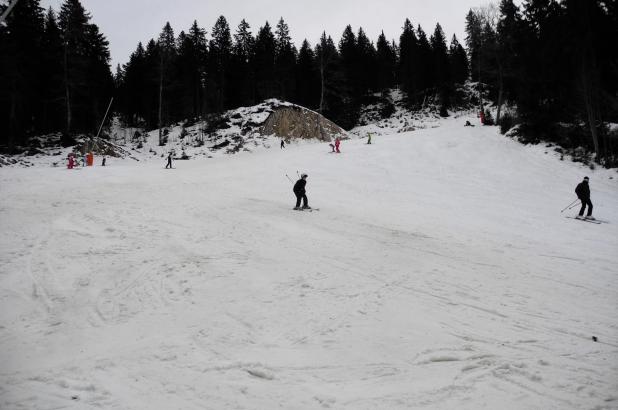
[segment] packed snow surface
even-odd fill
[[[375,136],[369,146],[364,138],[342,142],[342,154],[332,154],[327,144],[306,142],[226,156],[174,162],[176,169],[166,171],[164,158],[143,161],[108,159],[108,166],[73,170],[44,166],[0,168],[0,409],[418,409],[617,409],[618,403],[618,184],[615,171],[588,168],[561,160],[544,146],[526,147],[498,134],[495,127],[463,127],[465,116],[409,132]],[[570,219],[578,210],[559,211],[575,199],[574,186],[589,175],[595,216],[609,223],[596,224]],[[293,211],[292,183],[297,171],[308,173],[309,204],[321,210],[312,212]]]

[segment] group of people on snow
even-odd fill
[[[75,154],[72,152],[67,155],[67,169],[73,169],[78,166],[84,167],[94,165],[94,158],[93,153],[85,154],[78,159]],[[101,166],[106,166],[106,158],[107,157],[103,156]],[[90,155],[90,161],[87,159]]]

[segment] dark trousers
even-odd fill
[[[168,160],[167,164],[165,168],[167,169],[168,168],[172,168],[172,162],[171,158],[168,158]]]
[[[582,205],[581,210],[580,208],[579,216],[583,216],[583,215],[587,205],[588,207],[587,217],[592,215],[593,206],[591,202],[590,198],[585,198],[587,199],[580,198]]]
[[[307,207],[308,205],[308,200],[306,194],[296,194],[297,201],[296,202],[296,207],[300,207],[301,202],[301,198],[303,202],[303,207]]]

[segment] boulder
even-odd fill
[[[317,139],[323,141],[333,141],[336,137],[343,138],[347,138],[346,131],[331,121],[323,117],[321,114],[299,106],[293,105],[287,105],[285,106],[273,107],[272,111],[260,129],[260,134],[265,135],[274,135],[280,138],[289,139],[301,138],[302,139]]]

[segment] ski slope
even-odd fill
[[[373,137],[372,146],[362,140],[342,141],[342,154],[331,154],[327,144],[301,143],[230,156],[175,162],[175,170],[164,170],[164,159],[145,162],[107,160],[110,166],[73,170],[46,167],[0,168],[0,409],[499,409],[618,409],[618,179],[615,170],[591,170],[557,158],[548,147],[526,147],[498,134],[495,127],[463,127],[465,116],[411,132]],[[597,225],[566,218],[560,210],[575,199],[574,186],[589,175],[595,216],[610,223]],[[297,170],[308,173],[308,202],[320,212],[293,212],[294,199],[286,173],[295,181]]]

